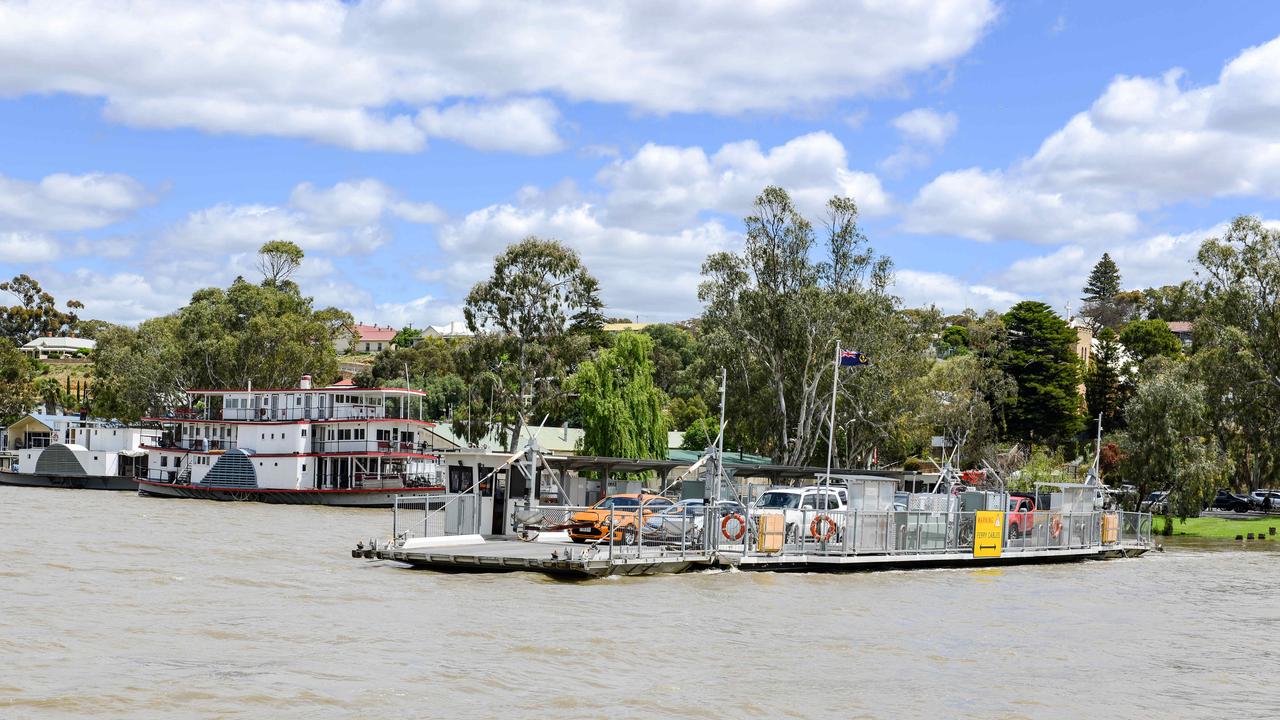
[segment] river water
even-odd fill
[[[1280,706],[1280,552],[1227,543],[1173,546],[1140,559],[971,570],[925,570],[851,574],[704,573],[684,576],[565,582],[530,574],[442,575],[349,557],[356,538],[388,534],[390,511],[142,498],[126,493],[0,487],[0,718],[400,718],[1063,717],[1276,717]]]

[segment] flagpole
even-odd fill
[[[830,411],[829,434],[826,476],[826,481],[830,484],[834,441],[834,426],[836,402],[838,383],[838,373],[840,365],[841,353],[840,341],[838,337],[836,343],[835,358],[833,369],[833,386]]]

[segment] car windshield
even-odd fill
[[[794,493],[772,492],[766,492],[761,496],[757,502],[757,507],[764,508],[793,509],[799,507],[799,495]]]
[[[600,502],[596,507],[604,509],[636,508],[639,504],[638,499],[633,497],[609,497]]]

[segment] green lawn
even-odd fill
[[[1212,517],[1189,518],[1184,521],[1173,518],[1173,534],[1194,537],[1226,539],[1234,539],[1236,535],[1246,535],[1250,533],[1269,534],[1269,528],[1275,527],[1280,532],[1280,513],[1267,518],[1247,519],[1240,520]],[[1160,534],[1164,526],[1164,518],[1158,516],[1153,519],[1153,533]],[[1271,538],[1280,543],[1280,534]]]

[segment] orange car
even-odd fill
[[[664,510],[673,504],[671,500],[658,495],[633,493],[612,495],[602,499],[588,509],[574,513],[571,518],[573,525],[568,531],[570,537],[574,542],[581,543],[604,538],[607,543],[611,525],[614,543],[629,544],[635,542],[637,536],[638,516],[648,517]]]

